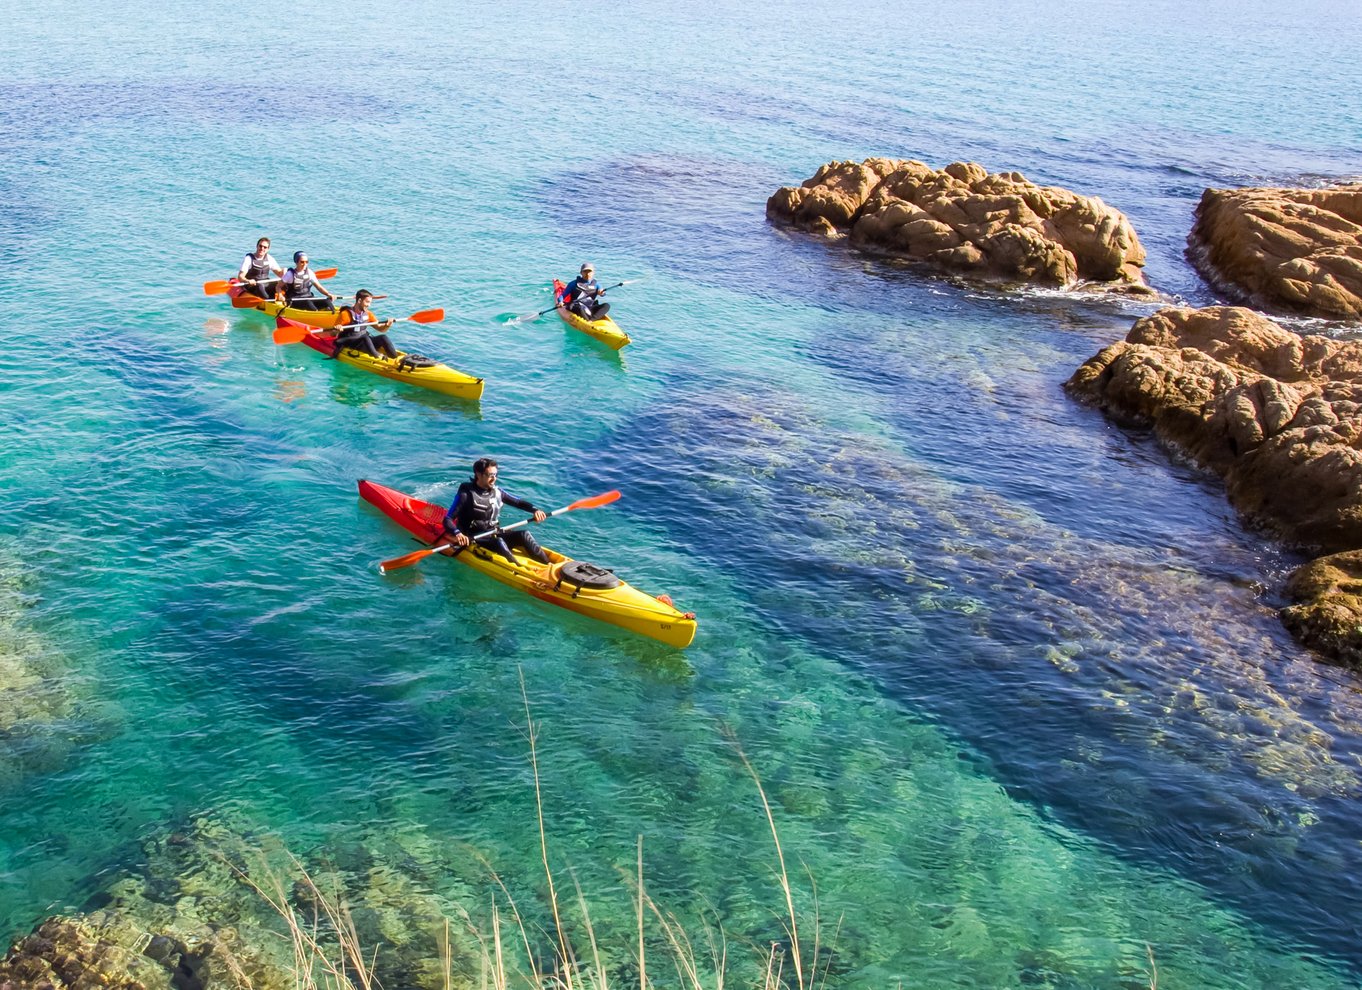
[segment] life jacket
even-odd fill
[[[376,324],[378,322],[371,310],[366,310],[365,315],[366,318],[362,321],[358,319],[352,306],[344,306],[340,308],[340,318],[338,319],[337,326],[344,326],[348,324],[359,323],[363,326]],[[360,329],[360,326],[353,329]]]
[[[567,287],[567,303],[570,305],[585,297],[593,302],[599,293],[599,286],[595,279],[585,280],[579,277],[573,280]]]
[[[490,491],[480,491],[472,480],[461,485],[461,493],[468,496],[464,517],[456,521],[460,528],[471,536],[475,536],[496,529],[499,523],[499,515],[503,503],[501,491],[495,484]]]
[[[270,256],[268,251],[264,259],[258,258],[253,251],[249,256],[250,263],[250,267],[247,278],[257,281],[271,277],[273,273],[270,268]]]
[[[288,273],[292,274],[292,280],[285,283],[285,293],[288,300],[313,298],[313,275],[310,268],[301,275],[296,268],[289,268]]]

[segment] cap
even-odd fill
[[[594,267],[590,262],[582,264],[580,271],[583,273],[590,272],[594,272]]]
[[[302,251],[296,251],[293,255],[293,261],[296,263],[303,261],[307,258],[306,252]]]

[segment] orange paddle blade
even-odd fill
[[[577,501],[566,507],[564,511],[568,511],[600,507],[614,502],[621,498],[621,493],[618,489],[606,493]]]
[[[325,279],[333,277],[338,273],[338,268],[334,268],[320,269],[315,271],[314,274],[318,279]]]
[[[436,308],[415,313],[407,318],[410,321],[425,324],[443,321],[446,312],[441,308]]]
[[[206,295],[215,295],[227,293],[235,281],[231,280],[218,280],[204,283],[203,290]]]
[[[316,328],[282,317],[276,317],[276,324],[277,328],[273,335],[273,340],[276,345],[282,345],[302,342],[309,333],[313,332]]]
[[[257,308],[264,300],[260,297],[247,293],[243,293],[231,299],[233,308]]]
[[[435,549],[422,549],[397,558],[379,563],[379,570],[382,574],[411,565],[437,552]]]

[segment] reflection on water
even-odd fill
[[[306,397],[307,393],[306,382],[302,380],[276,379],[274,395],[276,400],[282,403],[288,404],[300,401]]]

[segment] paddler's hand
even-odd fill
[[[536,510],[534,513],[533,518],[535,522],[543,522],[547,518],[547,514],[542,510]]]

